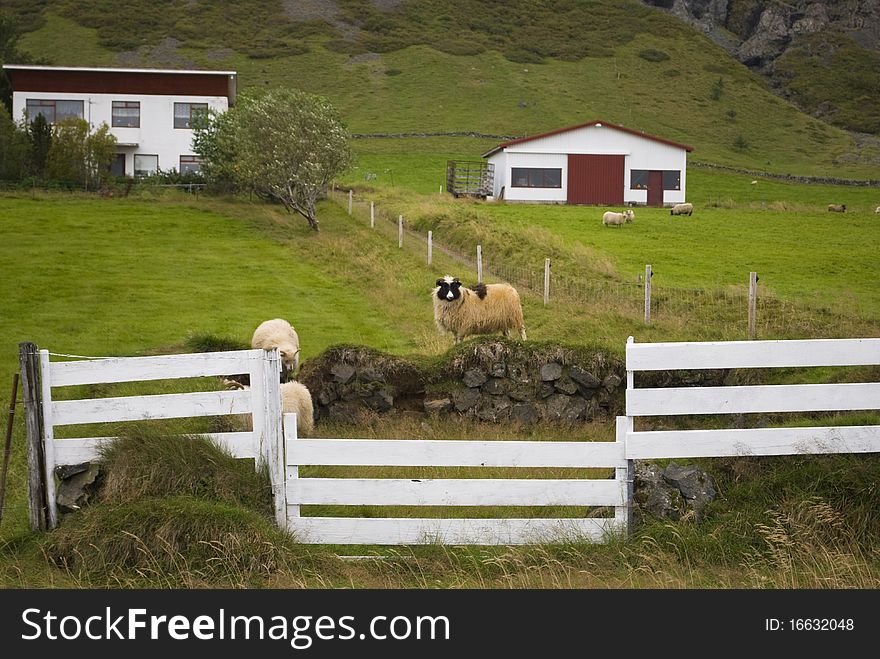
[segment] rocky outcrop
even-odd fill
[[[655,463],[637,461],[635,465],[634,492],[634,512],[642,519],[649,516],[656,518],[678,520],[691,513],[698,522],[705,506],[716,498],[716,491],[712,480],[708,473],[695,466],[681,466],[671,461],[664,469]]]

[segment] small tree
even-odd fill
[[[77,118],[67,118],[58,122],[53,126],[51,143],[46,164],[47,175],[53,179],[71,184],[82,185],[86,190],[99,188],[106,176],[115,153],[116,138],[109,133],[109,128],[105,123],[93,133],[87,121]]]
[[[42,177],[45,175],[48,156],[51,147],[52,137],[52,131],[51,127],[42,114],[38,113],[36,117],[27,124],[27,132],[30,143],[31,167],[32,172],[35,176]]]
[[[212,114],[195,129],[194,149],[204,161],[206,173],[216,180],[232,182],[238,187],[252,191],[259,196],[282,203],[288,211],[300,213],[315,231],[319,230],[316,209],[317,201],[324,194],[332,178],[348,167],[351,161],[348,133],[342,124],[337,111],[326,99],[294,90],[278,89],[257,97],[241,97],[237,105],[222,115]]]
[[[20,181],[26,175],[30,150],[30,145],[27,134],[17,126],[4,105],[0,104],[0,180]]]

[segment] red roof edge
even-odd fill
[[[486,158],[509,146],[539,139],[587,127],[599,125],[617,130],[686,150],[688,152],[693,152],[693,147],[656,136],[601,120],[596,120],[567,127],[536,135],[523,137],[508,141],[499,145],[482,155],[482,157]]]

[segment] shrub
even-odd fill
[[[652,49],[647,49],[639,52],[638,55],[641,58],[647,61],[655,62],[659,62],[664,61],[670,59],[670,56],[665,52]]]
[[[543,63],[543,58],[539,55],[531,51],[520,48],[515,49],[504,52],[504,57],[511,62],[527,64],[539,64]]]

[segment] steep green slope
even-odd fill
[[[500,135],[530,134],[600,118],[693,145],[695,159],[775,171],[876,178],[880,147],[859,148],[848,134],[804,114],[769,91],[765,82],[703,36],[670,16],[634,2],[475,3],[458,0],[439,10],[440,2],[380,4],[397,7],[384,15],[367,2],[307,3],[326,10],[323,16],[303,14],[285,20],[272,2],[243,3],[251,13],[204,8],[205,3],[149,3],[137,48],[131,37],[114,37],[112,28],[130,35],[133,29],[113,12],[77,9],[78,2],[49,2],[40,27],[21,36],[19,48],[58,65],[190,66],[237,69],[241,90],[252,91],[275,85],[289,85],[325,95],[339,107],[351,130],[356,133],[477,131]],[[257,31],[251,23],[256,15],[268,27]],[[169,8],[160,17],[158,7]]]

